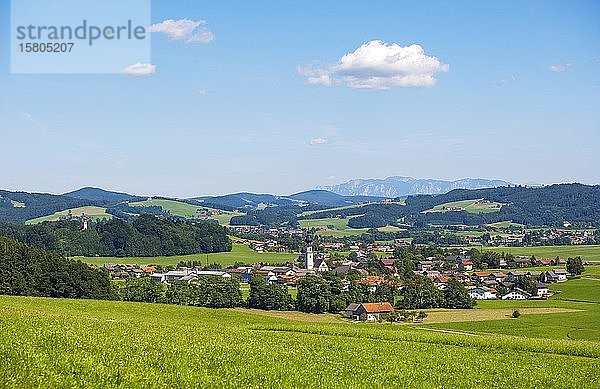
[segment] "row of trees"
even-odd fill
[[[66,256],[115,256],[119,257],[136,256],[163,256],[230,251],[232,245],[225,228],[215,223],[205,222],[192,223],[155,217],[151,215],[141,215],[132,222],[115,219],[90,223],[88,230],[82,230],[82,223],[77,221],[46,222],[36,225],[16,225],[0,222],[0,236],[5,236],[47,250],[54,251]]]
[[[184,281],[177,281],[170,285],[166,285],[155,281],[148,277],[136,278],[128,278],[125,283],[119,290],[119,297],[125,301],[161,303],[216,308],[229,308],[242,306],[244,304],[242,298],[239,281],[234,278],[225,278],[214,276],[207,276],[199,278],[198,282],[190,284]]]

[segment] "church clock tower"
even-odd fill
[[[312,238],[309,236],[307,236],[306,241],[305,263],[305,266],[307,270],[313,270],[314,268],[314,254],[312,244]]]

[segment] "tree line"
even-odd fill
[[[40,248],[58,253],[65,256],[114,256],[119,257],[142,256],[147,257],[180,255],[231,251],[232,245],[225,228],[214,223],[199,221],[194,223],[155,217],[151,215],[141,215],[131,222],[115,219],[90,222],[86,230],[82,230],[82,221],[68,221],[46,222],[35,225],[17,225],[6,223],[0,223],[0,235]]]
[[[47,297],[98,299],[113,299],[117,296],[107,272],[92,269],[82,262],[66,259],[60,255],[26,245],[0,236],[0,294]]]

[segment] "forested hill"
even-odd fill
[[[455,190],[445,194],[436,196],[422,195],[408,197],[404,206],[392,204],[375,204],[343,211],[345,216],[360,215],[349,220],[348,225],[355,228],[378,227],[395,222],[399,219],[417,225],[423,225],[428,223],[443,224],[459,224],[476,225],[509,220],[531,226],[560,226],[567,221],[576,225],[589,225],[600,226],[600,186],[588,186],[580,184],[559,184],[540,188],[522,187],[506,187],[472,190]],[[439,205],[464,200],[475,200],[481,199],[502,204],[498,212],[484,213],[470,213],[465,211],[443,212],[424,212]],[[330,211],[310,215],[311,219],[334,216]]]
[[[7,238],[0,237],[0,294],[51,297],[102,299],[111,299],[115,296],[107,273],[91,269],[85,264],[64,258],[57,254],[34,248]]]
[[[74,198],[62,195],[44,194],[40,193],[12,192],[0,190],[0,220],[18,223],[22,223],[30,219],[48,215],[67,209],[93,205],[97,205],[93,200]]]
[[[183,221],[160,219],[150,215],[142,215],[132,222],[115,219],[89,224],[88,230],[82,231],[82,223],[77,221],[68,221],[46,222],[35,225],[19,225],[0,223],[0,235],[44,249],[56,252],[66,256],[113,256],[122,257],[131,256],[150,257],[231,251],[232,245],[225,228],[215,223],[207,222],[188,223]]]

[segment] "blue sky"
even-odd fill
[[[4,1],[0,8],[0,138],[0,188],[59,193],[87,185],[150,195],[188,196],[246,191],[286,194],[356,178],[381,178],[393,175],[448,179],[468,177],[497,178],[517,183],[600,182],[600,3],[596,1],[491,1],[487,2],[359,1],[331,2],[253,1],[152,1],[152,56],[152,75],[10,75],[9,42],[10,9]],[[201,22],[188,35],[175,37],[168,21]],[[399,54],[379,62],[373,59],[380,53]],[[422,54],[407,51],[410,45],[420,45]]]

